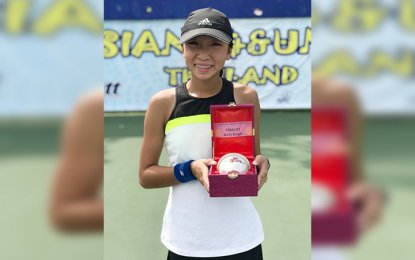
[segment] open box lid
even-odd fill
[[[241,105],[213,105],[210,107],[211,117],[212,141],[212,148],[213,158],[215,161],[219,160],[222,156],[228,153],[239,153],[247,157],[249,161],[253,161],[255,153],[254,104],[243,104]]]

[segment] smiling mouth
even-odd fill
[[[208,70],[214,66],[212,65],[205,65],[195,64],[195,67],[201,70]]]

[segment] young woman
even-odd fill
[[[235,104],[255,104],[255,121],[257,133],[259,133],[260,115],[259,101],[256,91],[249,87],[230,82],[221,77],[225,61],[230,59],[232,47],[232,28],[228,18],[222,13],[210,7],[192,12],[183,26],[180,42],[183,48],[183,54],[186,64],[192,75],[191,80],[172,89],[161,91],[152,97],[145,117],[143,142],[140,155],[139,174],[140,184],[145,188],[158,188],[171,186],[169,197],[164,217],[161,241],[169,249],[168,260],[183,259],[224,259],[253,260],[262,259],[261,244],[264,238],[261,221],[249,197],[213,198],[209,197],[208,167],[217,163],[212,158],[210,120],[210,105],[235,102]],[[259,167],[258,182],[260,189],[266,181],[269,165],[267,157],[261,155],[259,134],[256,137],[256,157],[253,163]],[[160,166],[158,162],[165,141],[170,166]]]

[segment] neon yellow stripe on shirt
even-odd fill
[[[211,119],[211,118],[210,114],[202,114],[198,115],[188,116],[176,118],[171,120],[167,122],[165,129],[165,133],[169,132],[172,129],[176,127],[189,124],[202,123],[210,123]]]

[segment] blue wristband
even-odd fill
[[[174,166],[174,175],[179,182],[184,183],[191,181],[196,179],[193,174],[190,165],[193,160],[189,160],[189,161],[183,163],[179,163]]]

